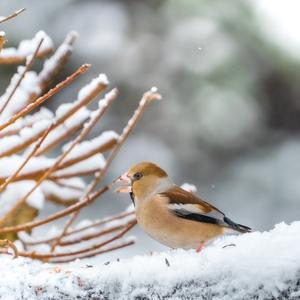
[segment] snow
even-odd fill
[[[67,119],[64,124],[66,127],[67,128],[73,128],[73,127],[83,123],[85,121],[86,121],[90,114],[90,111],[85,107],[81,107],[77,112],[73,114],[73,116]]]
[[[90,114],[90,112],[86,107],[82,107],[70,117],[62,124],[51,131],[43,142],[41,148],[42,149],[46,148],[54,142],[60,139],[60,137],[64,136],[67,132],[73,128],[76,128],[84,123],[88,118]],[[63,117],[73,106],[73,104],[63,104],[58,107],[58,108],[56,112],[56,120],[57,120]]]
[[[154,93],[158,92],[158,88],[154,86],[149,90],[153,93]]]
[[[73,178],[67,179],[62,179],[57,181],[58,183],[66,185],[71,186],[77,189],[84,189],[86,186],[86,184],[84,180],[80,178],[76,178],[77,177]]]
[[[40,78],[43,79],[47,79],[50,73],[52,73],[55,69],[59,60],[62,57],[66,55],[70,52],[72,51],[72,47],[68,45],[64,44],[62,44],[57,50],[53,56],[45,61],[43,69],[41,73],[40,74]]]
[[[54,172],[53,175],[58,176],[74,174],[78,172],[86,172],[95,170],[103,167],[105,163],[105,160],[102,154],[96,154],[86,159],[61,170]],[[29,174],[48,169],[55,164],[56,160],[55,158],[49,158],[42,156],[38,157],[32,157],[20,173],[22,175]],[[12,156],[0,158],[0,165],[2,166],[0,169],[0,178],[8,177],[15,172],[25,159],[25,156],[19,155],[12,155]]]
[[[95,78],[88,84],[82,88],[80,90],[78,93],[78,99],[79,101],[84,99],[100,85],[105,85],[105,86],[109,84],[109,82],[105,74],[101,74],[96,78]]]
[[[78,35],[76,32],[70,32],[65,41],[65,42],[60,45],[57,49],[54,55],[45,61],[43,68],[43,69],[39,75],[40,79],[43,80],[47,79],[52,72],[54,72],[58,65],[61,59],[67,55],[72,52],[73,48],[72,44],[72,40],[76,39]]]
[[[110,99],[116,97],[117,95],[117,89],[114,89],[109,92],[105,94],[104,98],[99,100],[98,103],[98,107],[100,110],[104,109],[108,106]]]
[[[5,135],[10,133],[14,133],[19,131],[23,128],[26,127],[30,127],[37,122],[41,120],[49,120],[53,118],[53,113],[48,109],[44,107],[42,107],[39,111],[31,115],[26,116],[23,118],[18,119],[17,121],[1,131],[1,134]]]
[[[83,192],[83,190],[66,187],[59,185],[52,181],[46,180],[41,184],[41,188],[43,192],[46,196],[54,196],[62,200],[69,200],[78,199],[82,196]]]
[[[6,152],[7,151],[12,149],[34,139],[38,134],[42,132],[49,126],[50,122],[49,120],[39,120],[41,121],[35,123],[32,127],[28,128],[28,127],[23,128],[20,132],[19,135],[15,135],[4,137],[0,139],[0,155]]]
[[[43,42],[39,50],[39,53],[46,51],[53,48],[53,43],[50,37],[43,31],[38,31],[32,40],[25,40],[21,41],[17,49],[15,48],[7,48],[3,49],[1,53],[1,57],[7,58],[12,57],[25,57],[34,53],[41,39],[43,39]]]
[[[92,156],[69,167],[60,170],[53,173],[54,176],[59,176],[68,177],[75,174],[83,172],[95,171],[95,170],[103,168],[105,164],[105,160],[103,155],[101,154],[96,154]]]
[[[116,132],[112,131],[105,131],[99,136],[91,140],[85,141],[81,143],[76,145],[72,150],[70,154],[68,154],[67,159],[68,160],[81,156],[94,151],[98,149],[103,145],[107,143],[112,140],[116,140],[118,138],[118,134]],[[64,151],[66,151],[70,146],[69,142],[68,144],[64,145],[63,150]]]
[[[185,190],[190,192],[195,193],[197,192],[197,187],[195,185],[187,183],[183,183],[181,186],[181,188]]]
[[[33,71],[28,71],[25,75],[20,85],[15,92],[9,103],[4,111],[1,115],[0,121],[5,120],[13,115],[18,111],[22,109],[28,102],[28,101],[32,95],[36,95],[40,93],[39,80],[37,74]],[[10,83],[5,92],[0,98],[0,107],[2,107],[5,103],[15,87],[21,76],[24,70],[25,66],[19,66],[16,73],[11,79]]]
[[[95,297],[100,299],[222,299],[226,300],[243,299],[265,299],[276,298],[285,299],[300,292],[296,283],[299,279],[300,257],[300,221],[288,225],[284,223],[277,224],[274,229],[268,232],[255,232],[237,236],[229,236],[218,239],[200,253],[192,251],[173,250],[113,261],[103,264],[98,263],[93,265],[91,260],[77,261],[72,263],[59,265],[52,265],[22,258],[13,259],[7,256],[1,256],[0,280],[0,295],[6,299],[31,299],[37,296],[41,299],[63,298],[68,299],[79,297],[83,299]],[[232,243],[236,245],[223,248]],[[107,261],[104,254],[103,262]]]
[[[0,165],[2,166],[0,169],[0,177],[7,177],[11,175],[23,162],[25,159],[25,157],[20,155],[13,155],[8,157],[4,157],[0,159]],[[54,164],[54,159],[43,157],[34,157],[30,159],[30,160],[21,172],[22,175],[30,173],[35,172],[49,168]]]
[[[35,186],[35,182],[31,180],[25,180],[19,182],[11,183],[0,195],[0,201],[1,205],[0,212],[0,217],[1,217],[11,209],[15,203],[17,201],[20,199]],[[27,202],[28,205],[37,209],[41,209],[43,207],[44,203],[44,196],[41,191],[40,189],[36,189],[28,198],[26,202]]]

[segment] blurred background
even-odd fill
[[[44,1],[34,0],[10,0],[1,2],[1,14],[5,15],[24,6],[27,11],[13,21],[2,25],[8,39],[8,46],[17,45],[20,40],[33,37],[36,32],[42,29],[59,45],[70,30],[76,30],[80,35],[70,62],[61,77],[62,78],[81,64],[88,62],[92,64],[92,70],[46,104],[54,110],[61,102],[74,100],[78,89],[99,73],[106,73],[113,87],[119,87],[120,96],[93,135],[105,129],[113,129],[120,132],[135,108],[144,91],[156,85],[163,96],[163,100],[150,106],[135,131],[130,137],[112,166],[106,179],[108,182],[123,172],[131,165],[141,160],[153,161],[161,165],[179,185],[185,182],[197,185],[198,195],[220,208],[234,220],[259,230],[269,230],[278,222],[299,220],[300,202],[300,83],[300,67],[299,2],[295,0],[282,1],[238,0],[223,1],[195,0],[144,1],[140,0],[115,1],[87,0],[83,1],[61,0]],[[95,217],[117,212],[131,203],[129,197],[111,193],[83,212],[83,217]],[[123,254],[143,253],[164,248],[134,229],[139,238],[136,246],[123,250]],[[0,85],[4,89],[15,69],[11,67],[5,67],[5,72],[1,72]]]

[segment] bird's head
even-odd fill
[[[155,164],[150,162],[141,162],[131,167],[127,172],[120,176],[116,181],[122,185],[115,191],[123,193],[133,193],[135,199],[143,199],[150,195],[168,190],[173,183],[169,178],[167,173],[165,171]]]

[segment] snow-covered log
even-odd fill
[[[200,253],[190,251],[176,250],[113,261],[109,263],[93,265],[88,261],[78,261],[68,264],[56,265],[46,264],[22,258],[13,259],[6,255],[1,257],[0,280],[0,298],[7,299],[130,299],[275,299],[300,299],[300,222],[295,222],[290,225],[282,223],[277,225],[269,232],[255,232],[238,236],[229,236],[218,239]]]

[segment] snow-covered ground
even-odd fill
[[[15,299],[80,299],[200,299],[300,299],[300,221],[288,225],[284,223],[277,224],[274,229],[268,232],[255,232],[238,236],[229,236],[218,239],[208,246],[200,254],[192,251],[175,250],[113,261],[102,264],[93,265],[87,260],[58,266],[42,263],[21,258],[16,259],[6,256],[1,256],[0,281],[0,299]],[[236,244],[231,246],[223,247],[231,244]]]

